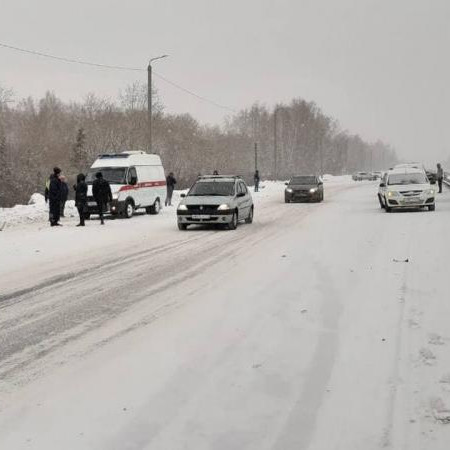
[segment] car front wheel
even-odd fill
[[[428,207],[429,211],[435,211],[435,205],[429,205]]]
[[[231,230],[235,230],[237,228],[238,222],[238,213],[235,211],[232,216],[231,222],[228,224],[228,228]]]

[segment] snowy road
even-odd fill
[[[449,247],[450,194],[444,192],[434,212],[382,213],[376,205],[376,185],[336,182],[327,184],[324,204],[282,204],[282,187],[272,186],[256,197],[256,222],[231,231],[195,230],[179,233],[170,210],[157,217],[141,216],[128,221],[110,221],[101,232],[93,221],[84,231],[69,226],[57,231],[37,225],[1,234],[0,299],[0,449],[149,449],[166,450],[302,449],[327,450],[372,449],[445,450],[450,440],[450,345],[448,288],[446,254]]]

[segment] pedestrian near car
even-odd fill
[[[69,187],[67,183],[66,178],[65,176],[61,175],[60,178],[62,191],[61,196],[60,213],[61,217],[65,217],[64,213],[65,209],[65,205],[67,201],[69,193]]]
[[[174,176],[173,172],[170,172],[166,179],[167,195],[166,194],[165,206],[172,206],[171,202],[174,189],[177,182]]]
[[[254,192],[259,192],[259,187],[260,179],[259,170],[256,170],[254,174]]]
[[[104,179],[101,172],[96,172],[96,178],[93,183],[92,192],[93,192],[93,196],[97,204],[97,207],[101,222],[101,225],[104,225],[104,212],[106,212],[108,203],[112,201],[112,194],[110,186],[108,181]]]
[[[51,226],[61,226],[60,222],[59,224],[61,210],[62,190],[62,183],[60,179],[61,169],[57,167],[55,167],[52,174],[49,179],[48,188],[48,192],[47,196],[49,204],[49,220]]]
[[[437,170],[436,177],[438,184],[439,189],[439,193],[442,193],[442,188],[444,173],[443,169],[440,163],[438,163],[437,166]]]
[[[77,177],[77,183],[73,186],[75,191],[75,205],[78,211],[80,220],[79,224],[76,226],[85,226],[85,215],[87,208],[87,189],[88,191],[87,185],[85,181],[85,175],[80,173]]]

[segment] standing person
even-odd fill
[[[213,175],[219,175],[218,170],[214,170]]]
[[[75,204],[77,208],[80,219],[80,223],[76,226],[85,226],[85,215],[87,203],[87,189],[88,191],[87,185],[85,181],[85,175],[80,173],[77,177],[77,183],[74,187],[75,193]]]
[[[438,184],[439,189],[439,193],[442,193],[442,188],[444,172],[442,167],[440,163],[438,163],[437,166],[437,172],[436,176]]]
[[[62,226],[59,222],[60,218],[61,207],[62,191],[62,184],[60,179],[61,169],[55,166],[53,173],[50,177],[48,187],[49,214],[50,226]]]
[[[165,206],[172,206],[171,202],[174,189],[177,182],[174,176],[173,172],[170,172],[166,179],[167,190],[167,194],[165,202]]]
[[[107,204],[112,201],[112,194],[110,186],[107,180],[104,179],[101,172],[96,172],[96,178],[93,183],[92,192],[93,192],[93,196],[96,202],[101,222],[101,225],[104,225],[104,218],[103,214],[107,209]]]
[[[254,174],[254,192],[259,192],[259,187],[260,179],[259,170],[256,170]]]
[[[69,193],[69,189],[68,185],[66,181],[66,177],[62,175],[60,177],[62,190],[61,199],[60,209],[60,213],[61,217],[65,217],[64,213],[66,201],[67,201]]]

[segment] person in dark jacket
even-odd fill
[[[77,183],[74,187],[75,193],[75,205],[78,211],[80,219],[80,223],[76,226],[85,226],[85,217],[87,202],[87,189],[88,191],[87,185],[85,181],[85,175],[80,173],[77,177]]]
[[[440,163],[438,163],[437,166],[437,171],[436,176],[438,184],[439,189],[439,193],[442,193],[442,189],[444,173],[443,169]]]
[[[64,213],[65,207],[65,205],[67,201],[69,193],[69,187],[66,181],[66,177],[64,176],[60,176],[62,191],[61,199],[60,212],[61,217],[65,217]]]
[[[60,178],[61,170],[57,167],[55,167],[51,176],[50,176],[48,188],[49,214],[49,218],[51,226],[62,226],[59,222],[61,209],[62,191],[63,190],[62,185]]]
[[[112,201],[112,194],[110,186],[107,180],[104,179],[101,172],[96,172],[96,178],[93,183],[92,192],[93,192],[93,196],[97,204],[98,211],[100,216],[101,224],[104,225],[104,218],[103,214],[107,209],[108,203]]]
[[[260,179],[259,170],[256,170],[254,174],[254,192],[258,192],[259,191],[259,187]]]
[[[172,206],[171,202],[174,189],[177,182],[174,176],[173,172],[170,172],[166,179],[167,190],[167,194],[165,202],[165,206]]]

